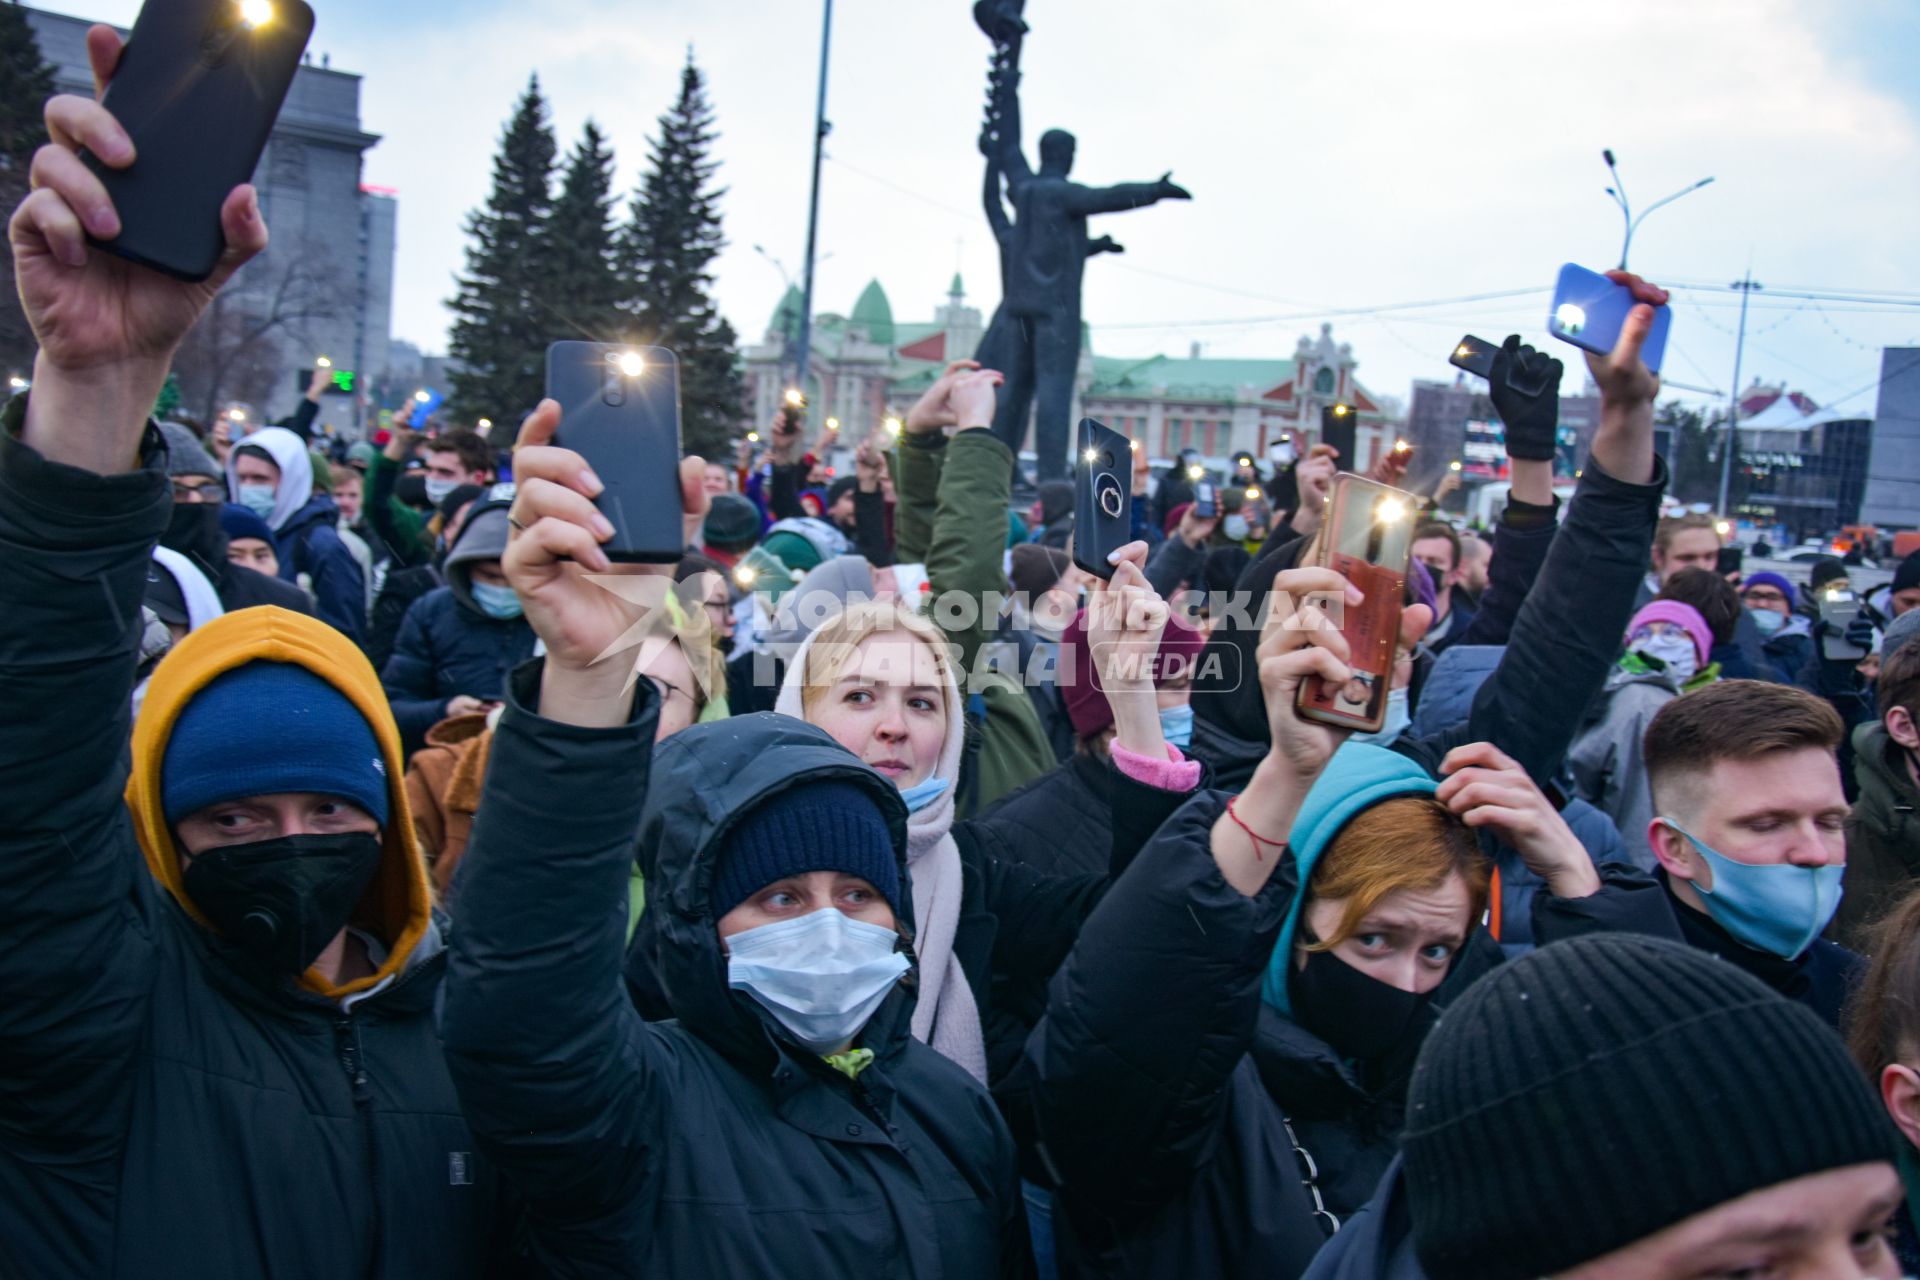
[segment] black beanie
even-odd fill
[[[898,913],[902,910],[898,858],[885,817],[871,794],[852,782],[809,782],[772,796],[751,810],[726,837],[719,851],[710,892],[711,915],[716,921],[755,892],[780,879],[816,871],[844,872],[866,879]]]
[[[1920,550],[1909,555],[1897,566],[1890,587],[1892,594],[1920,586]]]
[[[1674,943],[1631,935],[1596,935],[1543,947],[1481,979],[1447,1010],[1423,1048],[1412,1078],[1403,1148],[1416,1253],[1430,1280],[1528,1280],[1579,1266],[1742,1195],[1822,1171],[1895,1158],[1893,1135],[1879,1102],[1835,1033],[1810,1012],[1719,958]]]
[[[854,490],[857,480],[856,476],[840,476],[826,489],[825,506],[829,511],[843,496]]]

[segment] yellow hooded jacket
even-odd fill
[[[348,923],[380,938],[390,950],[376,973],[335,987],[310,968],[301,978],[302,986],[334,1001],[374,988],[403,972],[430,923],[432,894],[408,807],[399,735],[380,682],[361,650],[342,633],[317,619],[268,605],[227,614],[188,634],[155,670],[132,735],[132,768],[125,795],[150,873],[199,925],[214,928],[184,891],[179,851],[164,817],[161,774],[167,740],[178,718],[195,695],[220,675],[257,660],[301,665],[339,689],[371,725],[384,760],[391,809],[384,829],[382,863]]]

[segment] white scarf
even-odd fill
[[[911,1020],[912,1034],[986,1085],[987,1067],[984,1039],[978,1008],[954,947],[963,891],[962,864],[956,843],[951,834],[965,733],[964,709],[949,669],[944,684],[948,728],[933,775],[946,780],[948,786],[932,802],[908,818],[908,865],[920,976],[918,1001]],[[792,656],[774,710],[804,720],[802,693],[804,674],[816,629]]]

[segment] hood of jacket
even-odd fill
[[[1411,732],[1415,738],[1429,738],[1468,720],[1479,688],[1489,679],[1505,653],[1505,645],[1454,645],[1442,651],[1421,687]]]
[[[1860,725],[1853,734],[1855,772],[1860,794],[1851,821],[1868,829],[1896,850],[1907,851],[1906,863],[1911,867],[1920,868],[1920,815],[1915,814],[1920,802],[1920,787],[1916,787],[1906,766],[1906,754],[1888,735],[1883,721],[1875,720]]]
[[[403,972],[431,925],[432,897],[407,802],[399,734],[380,683],[362,651],[341,633],[317,619],[267,605],[229,613],[192,632],[173,648],[154,673],[133,730],[126,799],[149,871],[196,924],[214,928],[184,891],[179,849],[163,814],[161,771],[167,743],[178,719],[194,696],[221,674],[256,661],[298,664],[336,687],[371,725],[384,760],[389,796],[389,817],[383,831],[383,860],[349,922],[376,934],[391,950],[376,973],[335,987],[309,968],[300,984],[334,1001],[372,988]]]
[[[1045,481],[1038,488],[1038,503],[1041,524],[1051,525],[1072,514],[1074,509],[1075,489],[1071,481]]]
[[[1259,641],[1259,624],[1270,599],[1273,580],[1278,572],[1298,567],[1310,543],[1305,537],[1291,537],[1285,542],[1269,544],[1243,571],[1233,590],[1251,596],[1250,625],[1241,626],[1233,615],[1212,631],[1194,679],[1191,701],[1196,719],[1196,743],[1202,722],[1212,722],[1228,738],[1257,747],[1263,757],[1271,739],[1255,658]],[[1229,776],[1218,761],[1209,760],[1223,784]],[[1276,537],[1291,530],[1276,530]]]
[[[491,742],[491,732],[499,714],[497,708],[492,712],[478,712],[449,718],[434,725],[425,736],[425,747],[441,749],[447,768],[432,771],[443,778],[442,807],[449,811],[475,815],[482,796]],[[410,768],[422,766],[424,751],[415,756]]]
[[[1287,852],[1292,858],[1297,888],[1288,907],[1262,987],[1263,1000],[1284,1015],[1291,1014],[1287,978],[1292,964],[1291,949],[1314,870],[1330,843],[1352,819],[1378,803],[1404,795],[1432,796],[1439,785],[1425,769],[1403,754],[1370,744],[1348,743],[1338,750],[1301,805],[1290,834]]]
[[[771,1062],[776,1040],[801,1057],[777,1022],[746,994],[728,987],[726,960],[711,911],[710,890],[716,858],[729,833],[745,814],[770,798],[817,781],[846,781],[868,792],[884,816],[893,839],[903,888],[909,884],[905,858],[907,814],[896,788],[820,730],[788,715],[758,713],[692,726],[657,745],[638,835],[638,859],[654,929],[654,968],[676,1019],[739,1065]],[[869,1021],[860,1042],[882,1059],[899,1050],[908,1036],[917,983],[917,967],[907,975]],[[910,942],[912,931],[910,913],[902,909],[899,921]]]
[[[277,535],[289,527],[295,514],[302,513],[314,496],[312,462],[306,443],[292,431],[281,427],[267,427],[236,441],[226,463],[226,476],[230,492],[237,498],[239,487],[237,468],[239,449],[249,447],[260,449],[272,458],[279,470],[280,476],[274,508],[265,521]]]
[[[485,613],[474,599],[472,588],[472,566],[478,562],[501,559],[506,552],[510,530],[508,508],[501,504],[488,504],[471,512],[441,564],[444,579],[458,605],[474,618],[498,622],[516,619],[496,619]]]

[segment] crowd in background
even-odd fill
[[[285,424],[213,437],[147,417],[173,349],[268,232],[250,188],[222,210],[228,253],[207,286],[183,285],[86,245],[105,194],[75,148],[112,158],[119,127],[94,101],[60,97],[11,246],[40,361],[0,433],[0,1272],[40,1276],[908,1275],[1450,1277],[1897,1277],[1920,1265],[1912,1189],[1920,1125],[1920,557],[1839,628],[1812,601],[1846,566],[1819,566],[1813,583],[1723,573],[1712,520],[1666,517],[1643,342],[1664,291],[1618,272],[1638,303],[1614,352],[1589,358],[1602,418],[1570,499],[1552,484],[1560,363],[1510,338],[1489,379],[1512,453],[1512,495],[1492,529],[1463,534],[1431,502],[1417,515],[1384,725],[1359,735],[1296,714],[1301,682],[1354,676],[1337,613],[1364,598],[1316,554],[1343,458],[1324,444],[1235,459],[1233,504],[1206,512],[1188,460],[1134,468],[1134,540],[1096,566],[1077,559],[1071,483],[1015,503],[1016,455],[992,430],[1001,374],[958,360],[839,477],[796,406],[765,425],[766,448],[680,464],[685,556],[676,564],[613,563],[595,476],[543,401],[505,452],[458,425],[399,414],[383,437],[349,444],[314,430],[322,379]],[[104,81],[119,43],[98,29],[89,46]],[[1369,474],[1399,484],[1406,458],[1390,452]]]

